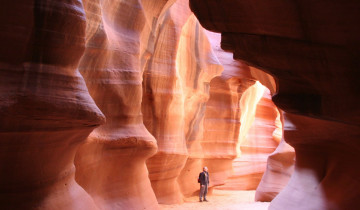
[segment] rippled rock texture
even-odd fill
[[[270,91],[259,83],[257,83],[245,90],[240,102],[240,108],[242,111],[241,124],[238,147],[238,157],[233,162],[233,173],[224,186],[217,187],[220,189],[231,190],[254,190],[257,188],[266,168],[267,157],[275,150],[278,145],[281,138],[281,132],[282,128],[280,120],[280,115],[276,107],[271,100]],[[280,130],[280,139],[279,137],[277,131]]]
[[[85,34],[85,14],[80,1],[69,1],[65,4],[54,1],[9,1],[1,6],[0,37],[1,41],[0,60],[0,195],[0,209],[97,209],[92,199],[75,181],[74,156],[80,144],[84,142],[86,138],[92,130],[104,122],[104,116],[95,104],[89,94],[84,81],[77,68],[80,59],[84,52]]]
[[[143,88],[144,92],[142,105],[143,109],[144,123],[156,139],[158,144],[158,153],[146,161],[152,186],[159,202],[164,203],[182,203],[183,197],[178,179],[188,157],[187,142],[196,140],[202,137],[203,129],[202,121],[203,121],[205,105],[209,97],[208,93],[210,80],[221,73],[223,69],[213,52],[205,32],[189,9],[188,1],[176,1],[161,18],[153,52],[145,66]],[[199,165],[195,170],[197,174],[203,166]]]
[[[189,196],[198,190],[197,177],[203,166],[207,165],[211,174],[211,187],[224,184],[226,179],[232,172],[232,161],[238,154],[240,126],[247,123],[241,121],[242,111],[240,101],[246,89],[259,79],[275,93],[275,80],[241,61],[234,61],[231,52],[226,52],[220,48],[220,35],[205,30],[190,9],[188,0],[74,0],[64,1],[44,0],[28,1],[20,0],[15,2],[8,1],[1,6],[0,33],[1,46],[0,53],[0,205],[0,209],[159,209],[158,203],[181,203],[184,196]]]
[[[290,178],[294,171],[295,156],[295,152],[293,147],[286,143],[282,134],[282,130],[277,129],[273,132],[273,138],[280,142],[278,146],[275,151],[268,156],[266,165],[266,169],[264,174],[259,184],[256,189],[255,199],[256,201],[269,202],[273,200],[286,186],[288,183]],[[282,112],[280,111],[279,115],[282,116]],[[283,123],[283,119],[281,116],[280,119]]]
[[[139,1],[132,0],[130,1],[84,1],[84,7],[87,17],[86,40],[86,49],[79,66],[81,72],[85,79],[91,95],[106,117],[106,123],[93,131],[88,138],[86,143],[79,149],[75,161],[77,169],[76,180],[94,199],[95,203],[102,209],[116,209],[121,208],[140,209],[147,208],[156,209],[158,205],[148,177],[148,171],[144,162],[157,151],[157,144],[155,139],[144,126],[141,110],[142,91],[141,46],[141,36],[147,28],[145,26],[147,20],[146,9]]]
[[[193,132],[186,136],[189,157],[178,179],[181,184],[182,193],[187,197],[199,189],[198,183],[190,182],[189,180],[197,179],[199,168],[205,165],[208,166],[211,175],[210,190],[215,186],[223,185],[228,177],[232,174],[232,165],[233,159],[237,156],[236,149],[238,142],[240,126],[240,118],[242,113],[240,109],[240,100],[245,90],[255,83],[255,79],[251,74],[250,68],[242,62],[232,60],[232,53],[226,52],[220,48],[220,35],[212,32],[206,31],[207,36],[211,44],[213,51],[224,69],[221,75],[215,77],[210,81],[209,88],[209,97],[204,109],[203,122],[200,122],[199,126],[193,127]],[[198,127],[203,132],[194,133]]]
[[[359,138],[360,134],[360,111],[358,107],[360,86],[358,80],[359,76],[360,30],[358,26],[360,3],[354,0],[346,1],[272,1],[207,1],[191,0],[190,4],[193,11],[205,28],[222,33],[222,48],[234,51],[234,57],[241,60],[274,76],[277,82],[277,90],[272,99],[278,107],[284,111],[284,140],[295,148],[296,160],[294,172],[285,188],[271,203],[270,209],[355,209],[360,207],[357,199],[360,194],[360,183],[358,179],[360,170],[352,165],[352,161],[360,160],[359,154],[360,148]]]

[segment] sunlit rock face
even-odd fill
[[[267,157],[276,149],[280,140],[277,135],[273,135],[279,129],[281,133],[281,124],[278,111],[276,107],[271,100],[270,91],[259,83],[257,83],[245,91],[240,102],[240,107],[242,111],[240,132],[238,146],[238,157],[233,162],[233,175],[227,180],[225,185],[219,187],[220,189],[233,190],[255,190],[257,187],[261,179],[266,168]]]
[[[158,203],[181,203],[183,195],[189,195],[198,190],[197,177],[203,166],[208,164],[211,175],[211,185],[223,184],[232,168],[231,161],[236,155],[236,147],[240,123],[239,100],[242,94],[254,81],[248,66],[238,61],[233,61],[231,53],[226,53],[219,48],[220,36],[204,30],[188,7],[188,1],[127,1],[86,0],[65,2],[45,1],[9,3],[4,9],[14,15],[10,20],[10,25],[3,21],[5,32],[0,34],[3,38],[1,80],[1,104],[2,166],[1,204],[4,208],[83,209],[158,209]],[[16,37],[12,32],[20,30]],[[10,164],[13,159],[17,164]]]
[[[159,203],[169,204],[182,202],[182,195],[176,180],[182,168],[187,157],[187,152],[184,134],[184,118],[185,114],[184,107],[184,92],[180,72],[176,65],[177,53],[181,36],[182,28],[190,16],[191,12],[186,1],[178,1],[167,10],[158,20],[158,29],[155,33],[153,51],[145,65],[143,80],[143,92],[142,111],[145,125],[149,131],[155,138],[158,145],[158,152],[146,162],[152,187]]]
[[[245,179],[239,183],[241,189],[255,190],[257,187],[264,173],[267,157],[275,150],[279,143],[279,136],[274,136],[274,132],[281,132],[281,128],[280,115],[271,99],[270,91],[266,88],[264,88],[262,96],[256,106],[256,110],[253,123],[247,134],[245,141],[240,141],[240,152],[241,150],[240,158],[237,159],[239,165],[236,169],[244,173]],[[246,125],[246,121],[241,123]],[[239,176],[240,180],[243,177]]]
[[[78,62],[83,53],[85,45],[85,14],[80,1],[67,1],[67,5],[53,1],[9,1],[1,5],[0,36],[1,40],[0,59],[0,192],[0,209],[97,209],[92,199],[75,181],[74,155],[77,149],[95,127],[104,122],[104,116],[96,106],[89,94],[84,81],[77,69]]]
[[[156,152],[157,144],[155,139],[144,126],[141,110],[142,96],[142,79],[143,71],[141,67],[142,49],[142,34],[148,35],[151,28],[147,25],[148,21],[152,21],[153,15],[159,15],[159,10],[166,5],[166,1],[162,1],[155,9],[151,8],[152,4],[147,1],[145,6],[138,0],[124,1],[83,1],[87,20],[85,53],[80,63],[79,68],[85,79],[91,95],[106,117],[106,123],[93,131],[87,141],[78,151],[75,162],[77,167],[76,180],[93,198],[98,207],[102,209],[155,209],[159,207],[149,179],[145,161]],[[152,9],[148,14],[146,9]]]
[[[240,128],[240,117],[243,114],[239,104],[243,94],[251,85],[255,83],[255,79],[251,76],[249,67],[244,63],[232,60],[232,54],[221,49],[220,44],[221,34],[210,32],[208,30],[207,34],[211,41],[214,50],[224,68],[222,75],[213,79],[210,84],[210,98],[206,105],[204,124],[204,136],[201,143],[204,153],[204,162],[203,164],[208,166],[212,176],[212,186],[222,185],[232,172],[232,162],[236,155],[236,145],[238,144],[238,140]]]
[[[274,82],[271,77],[249,67],[246,63],[233,60],[232,53],[226,52],[220,48],[220,35],[204,30],[189,8],[187,0],[82,0],[59,1],[42,0],[38,1],[19,1],[2,5],[0,39],[3,46],[0,50],[1,67],[0,74],[0,122],[1,154],[0,209],[158,209],[158,203],[181,203],[183,196],[191,195],[198,190],[197,177],[203,166],[207,165],[211,174],[210,187],[223,184],[232,171],[232,161],[238,154],[240,125],[248,124],[240,120],[243,113],[240,101],[245,90],[259,79],[274,93]],[[268,119],[266,115],[259,115],[259,119]],[[272,139],[272,134],[268,131],[267,136]],[[269,115],[274,116],[271,108]]]
[[[267,159],[267,164],[265,172],[256,190],[255,199],[256,201],[269,202],[273,200],[286,186],[288,183],[290,178],[294,171],[295,153],[294,148],[287,143],[285,141],[282,135],[282,130],[279,126],[273,133],[273,136],[276,141],[280,141],[279,145],[273,153],[271,153]],[[280,121],[283,121],[282,117]]]
[[[358,96],[360,88],[358,71],[359,67],[358,56],[360,52],[360,30],[358,26],[360,3],[356,1],[307,1],[275,2],[253,1],[205,1],[191,0],[189,4],[204,27],[213,31],[222,32],[222,48],[234,51],[234,57],[245,61],[251,65],[264,70],[274,76],[278,84],[276,94],[272,97],[275,104],[284,111],[284,139],[296,150],[296,160],[294,172],[287,186],[272,202],[270,209],[351,209],[360,208],[357,199],[360,195],[359,169],[350,165],[352,160],[359,160],[360,144],[358,140],[360,133],[360,110],[357,105],[360,100]]]
[[[357,200],[359,196],[357,182],[360,170],[351,166],[351,163],[358,154],[353,153],[357,146],[357,142],[352,139],[360,134],[357,126],[324,120],[286,113],[285,112],[284,117],[285,122],[284,127],[284,136],[290,144],[294,146],[296,153],[296,161],[294,175],[290,178],[288,186],[273,200],[271,205],[275,208],[280,205],[286,204],[288,206],[293,206],[294,204],[284,200],[289,196],[294,200],[295,204],[300,205],[301,199],[295,199],[292,191],[306,191],[307,193],[302,199],[309,200],[318,209],[352,209],[357,208]],[[341,144],[335,141],[337,139],[342,139]],[[311,128],[316,126],[316,130]],[[343,194],[347,194],[346,199]],[[306,209],[302,206],[301,209]],[[310,196],[316,196],[315,198]]]
[[[183,202],[183,195],[179,186],[178,178],[188,157],[187,141],[193,141],[202,137],[202,122],[204,114],[204,107],[208,98],[209,83],[212,78],[220,74],[223,69],[213,53],[209,42],[202,28],[195,17],[191,12],[188,5],[188,1],[176,1],[160,18],[153,52],[146,64],[144,74],[143,89],[144,93],[142,105],[144,124],[157,140],[158,152],[146,162],[149,170],[149,175],[153,189],[159,203],[169,204]],[[200,171],[201,165],[195,171]]]
[[[264,173],[261,178],[260,182],[256,189],[256,193],[255,198],[256,201],[269,202],[275,197],[284,189],[288,182],[294,170],[294,166],[295,154],[294,148],[284,141],[283,134],[283,123],[282,110],[276,109],[277,116],[275,122],[275,129],[272,134],[272,138],[275,142],[279,143],[275,151],[268,156],[266,165],[266,169]],[[271,94],[275,93],[276,89],[276,84],[274,78],[270,75],[254,67],[250,66],[251,74],[263,84],[267,87]],[[243,124],[242,131],[249,126],[248,124]],[[243,136],[244,135],[240,135],[239,139],[242,140]],[[240,150],[240,144],[239,145],[239,152]],[[234,166],[236,162],[235,159]],[[240,174],[244,172],[239,172]]]
[[[206,31],[206,35],[210,42],[213,52],[221,64],[224,70],[219,76],[215,77],[211,80],[208,88],[209,96],[206,106],[203,103],[202,113],[203,119],[197,120],[198,125],[193,122],[189,121],[189,125],[192,129],[186,136],[189,157],[178,179],[181,184],[181,188],[182,192],[185,196],[190,195],[199,189],[198,183],[189,181],[196,179],[203,166],[208,166],[211,175],[210,186],[211,187],[223,184],[232,171],[232,161],[236,156],[236,146],[239,133],[240,121],[240,117],[239,100],[244,91],[255,82],[247,65],[232,59],[232,54],[224,51],[220,47],[220,35],[212,32]]]
[[[269,156],[267,160],[267,167],[265,172],[256,190],[255,199],[256,201],[269,202],[273,200],[286,186],[288,183],[290,178],[294,171],[295,152],[293,147],[292,147],[282,139],[276,150],[271,154]]]

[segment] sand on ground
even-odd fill
[[[254,199],[255,195],[255,191],[238,191],[220,190],[214,189],[212,195],[207,195],[208,202],[199,202],[198,196],[189,197],[185,199],[183,204],[179,204],[169,205],[160,204],[160,208],[163,210],[184,210],[188,209],[201,210],[257,210],[266,210],[269,206],[269,202],[255,202]]]

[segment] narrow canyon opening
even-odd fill
[[[360,185],[360,171],[356,164],[360,159],[360,136],[359,81],[360,30],[358,26],[360,3],[355,0],[312,1],[172,0],[10,0],[2,3],[0,15],[0,169],[0,209],[78,210],[159,209],[200,209],[345,210],[359,209]],[[208,180],[208,202],[200,202],[198,177],[203,186]],[[200,172],[207,166],[209,174]]]

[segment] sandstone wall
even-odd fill
[[[275,150],[279,143],[278,136],[273,136],[273,134],[278,129],[281,133],[282,128],[279,116],[280,115],[276,107],[271,100],[270,91],[259,83],[257,83],[246,90],[241,99],[240,103],[240,107],[242,111],[240,132],[238,146],[238,156],[233,162],[233,172],[224,186],[220,186],[219,189],[234,190],[255,190],[257,187],[264,173],[268,156]],[[277,119],[278,121],[278,125],[276,125]]]
[[[146,161],[149,172],[149,177],[151,181],[152,187],[159,203],[182,203],[182,196],[176,179],[180,172],[187,157],[187,152],[184,135],[184,118],[185,114],[184,107],[184,92],[182,86],[182,79],[176,64],[177,58],[177,54],[181,37],[182,28],[190,16],[191,13],[187,6],[188,1],[178,1],[165,12],[158,21],[158,30],[154,40],[152,54],[146,62],[143,79],[143,92],[142,111],[145,125],[150,132],[156,139],[158,146],[157,154]]]
[[[118,1],[114,2],[104,1],[88,1],[84,5],[87,16],[87,47],[80,64],[80,69],[86,80],[90,93],[107,118],[106,124],[95,130],[77,153],[76,163],[77,167],[77,180],[94,199],[98,206],[102,208],[128,207],[135,208],[156,208],[156,201],[160,203],[181,203],[183,194],[190,194],[198,189],[197,176],[203,165],[184,166],[189,154],[196,153],[192,146],[200,143],[203,137],[203,120],[205,112],[205,105],[209,97],[209,84],[211,79],[220,74],[223,68],[219,62],[205,33],[189,9],[187,1],[152,3],[148,1]],[[197,175],[185,182],[180,181],[182,170]],[[151,157],[155,152],[156,144],[158,149],[156,155]],[[202,156],[207,149],[199,151]],[[216,163],[211,170],[216,171]],[[149,172],[151,188],[147,176]],[[187,183],[194,187],[187,188]],[[144,167],[145,160],[148,171]],[[223,181],[227,178],[219,176]],[[226,153],[219,148],[223,152],[222,159]]]
[[[284,138],[282,138],[278,146],[274,152],[267,157],[267,162],[266,169],[259,184],[256,189],[255,199],[256,201],[269,202],[271,201],[285,188],[289,181],[291,176],[294,172],[295,154],[294,148],[285,142]]]
[[[190,0],[190,6],[204,27],[212,31],[222,32],[222,48],[234,51],[234,57],[245,61],[253,66],[263,70],[274,76],[277,82],[277,90],[272,99],[278,107],[284,111],[284,139],[296,150],[296,160],[294,172],[287,186],[271,203],[270,209],[350,209],[359,208],[359,204],[356,198],[360,195],[358,178],[360,171],[352,165],[351,160],[359,161],[359,134],[360,110],[357,105],[359,101],[358,93],[360,88],[358,78],[360,44],[358,23],[360,5],[358,1],[295,1],[217,1],[213,0],[205,1]]]
[[[88,92],[83,78],[77,69],[78,64],[84,50],[85,36],[85,14],[80,1],[68,1],[66,5],[53,1],[8,1],[1,6],[0,37],[1,42],[0,59],[0,192],[0,209],[97,209],[92,199],[75,181],[74,156],[80,144],[84,142],[86,138],[92,130],[104,122],[104,116],[95,104]]]
[[[283,112],[277,108],[278,112],[275,122],[275,129],[272,135],[274,140],[278,143],[276,150],[268,156],[266,164],[266,169],[264,173],[261,178],[260,182],[256,189],[256,193],[255,198],[256,201],[269,202],[273,200],[286,186],[294,170],[295,156],[295,152],[293,147],[286,143],[283,137],[283,125],[284,121],[282,115]],[[272,76],[261,70],[251,66],[250,67],[251,74],[270,90],[270,94],[274,94],[277,90],[276,82]]]
[[[202,28],[190,11],[187,1],[176,1],[165,13],[159,21],[159,30],[155,40],[154,51],[145,65],[143,88],[144,92],[142,105],[143,109],[144,123],[156,139],[158,144],[158,152],[146,162],[153,189],[160,203],[182,203],[182,195],[179,186],[178,178],[188,157],[187,142],[202,138],[202,121],[204,113],[204,106],[208,98],[209,81],[215,76],[220,74],[223,69],[213,53],[209,42]],[[190,169],[200,170],[202,166]],[[196,183],[196,177],[192,182]]]
[[[220,47],[220,34],[206,31],[206,34],[209,39],[212,48],[216,56],[224,69],[221,75],[213,78],[210,82],[208,90],[209,92],[209,98],[206,104],[203,108],[203,118],[199,125],[203,131],[196,135],[187,135],[187,144],[189,155],[185,166],[178,179],[181,184],[182,193],[186,196],[190,195],[199,190],[198,184],[188,180],[196,180],[203,166],[208,166],[210,174],[210,190],[214,186],[222,185],[232,172],[232,162],[236,155],[236,146],[238,141],[241,111],[239,108],[239,101],[244,91],[255,82],[247,65],[241,62],[233,60],[231,53],[223,51]]]
[[[80,149],[77,154],[76,163],[78,169],[76,179],[93,198],[98,206],[102,209],[113,209],[122,208],[141,209],[145,208],[156,209],[158,204],[148,176],[148,171],[145,161],[157,151],[157,141],[144,125],[142,111],[143,87],[142,83],[144,62],[150,53],[157,53],[152,51],[151,45],[154,44],[153,33],[157,32],[156,24],[162,10],[168,8],[171,2],[162,1],[154,2],[132,0],[134,1],[86,1],[84,6],[87,13],[87,48],[80,64],[80,69],[86,80],[90,93],[107,118],[106,124],[95,130],[89,137],[87,142]]]
[[[220,49],[220,35],[205,31],[189,9],[187,0],[113,0],[76,0],[64,1],[39,0],[7,2],[1,7],[0,35],[2,46],[0,50],[0,160],[1,177],[0,186],[0,209],[158,209],[158,203],[182,203],[182,197],[190,195],[198,190],[197,177],[203,166],[207,165],[211,174],[211,186],[222,185],[232,170],[232,160],[236,157],[241,115],[239,101],[244,91],[255,82],[255,78],[261,77],[244,62],[233,61],[232,54]]]

